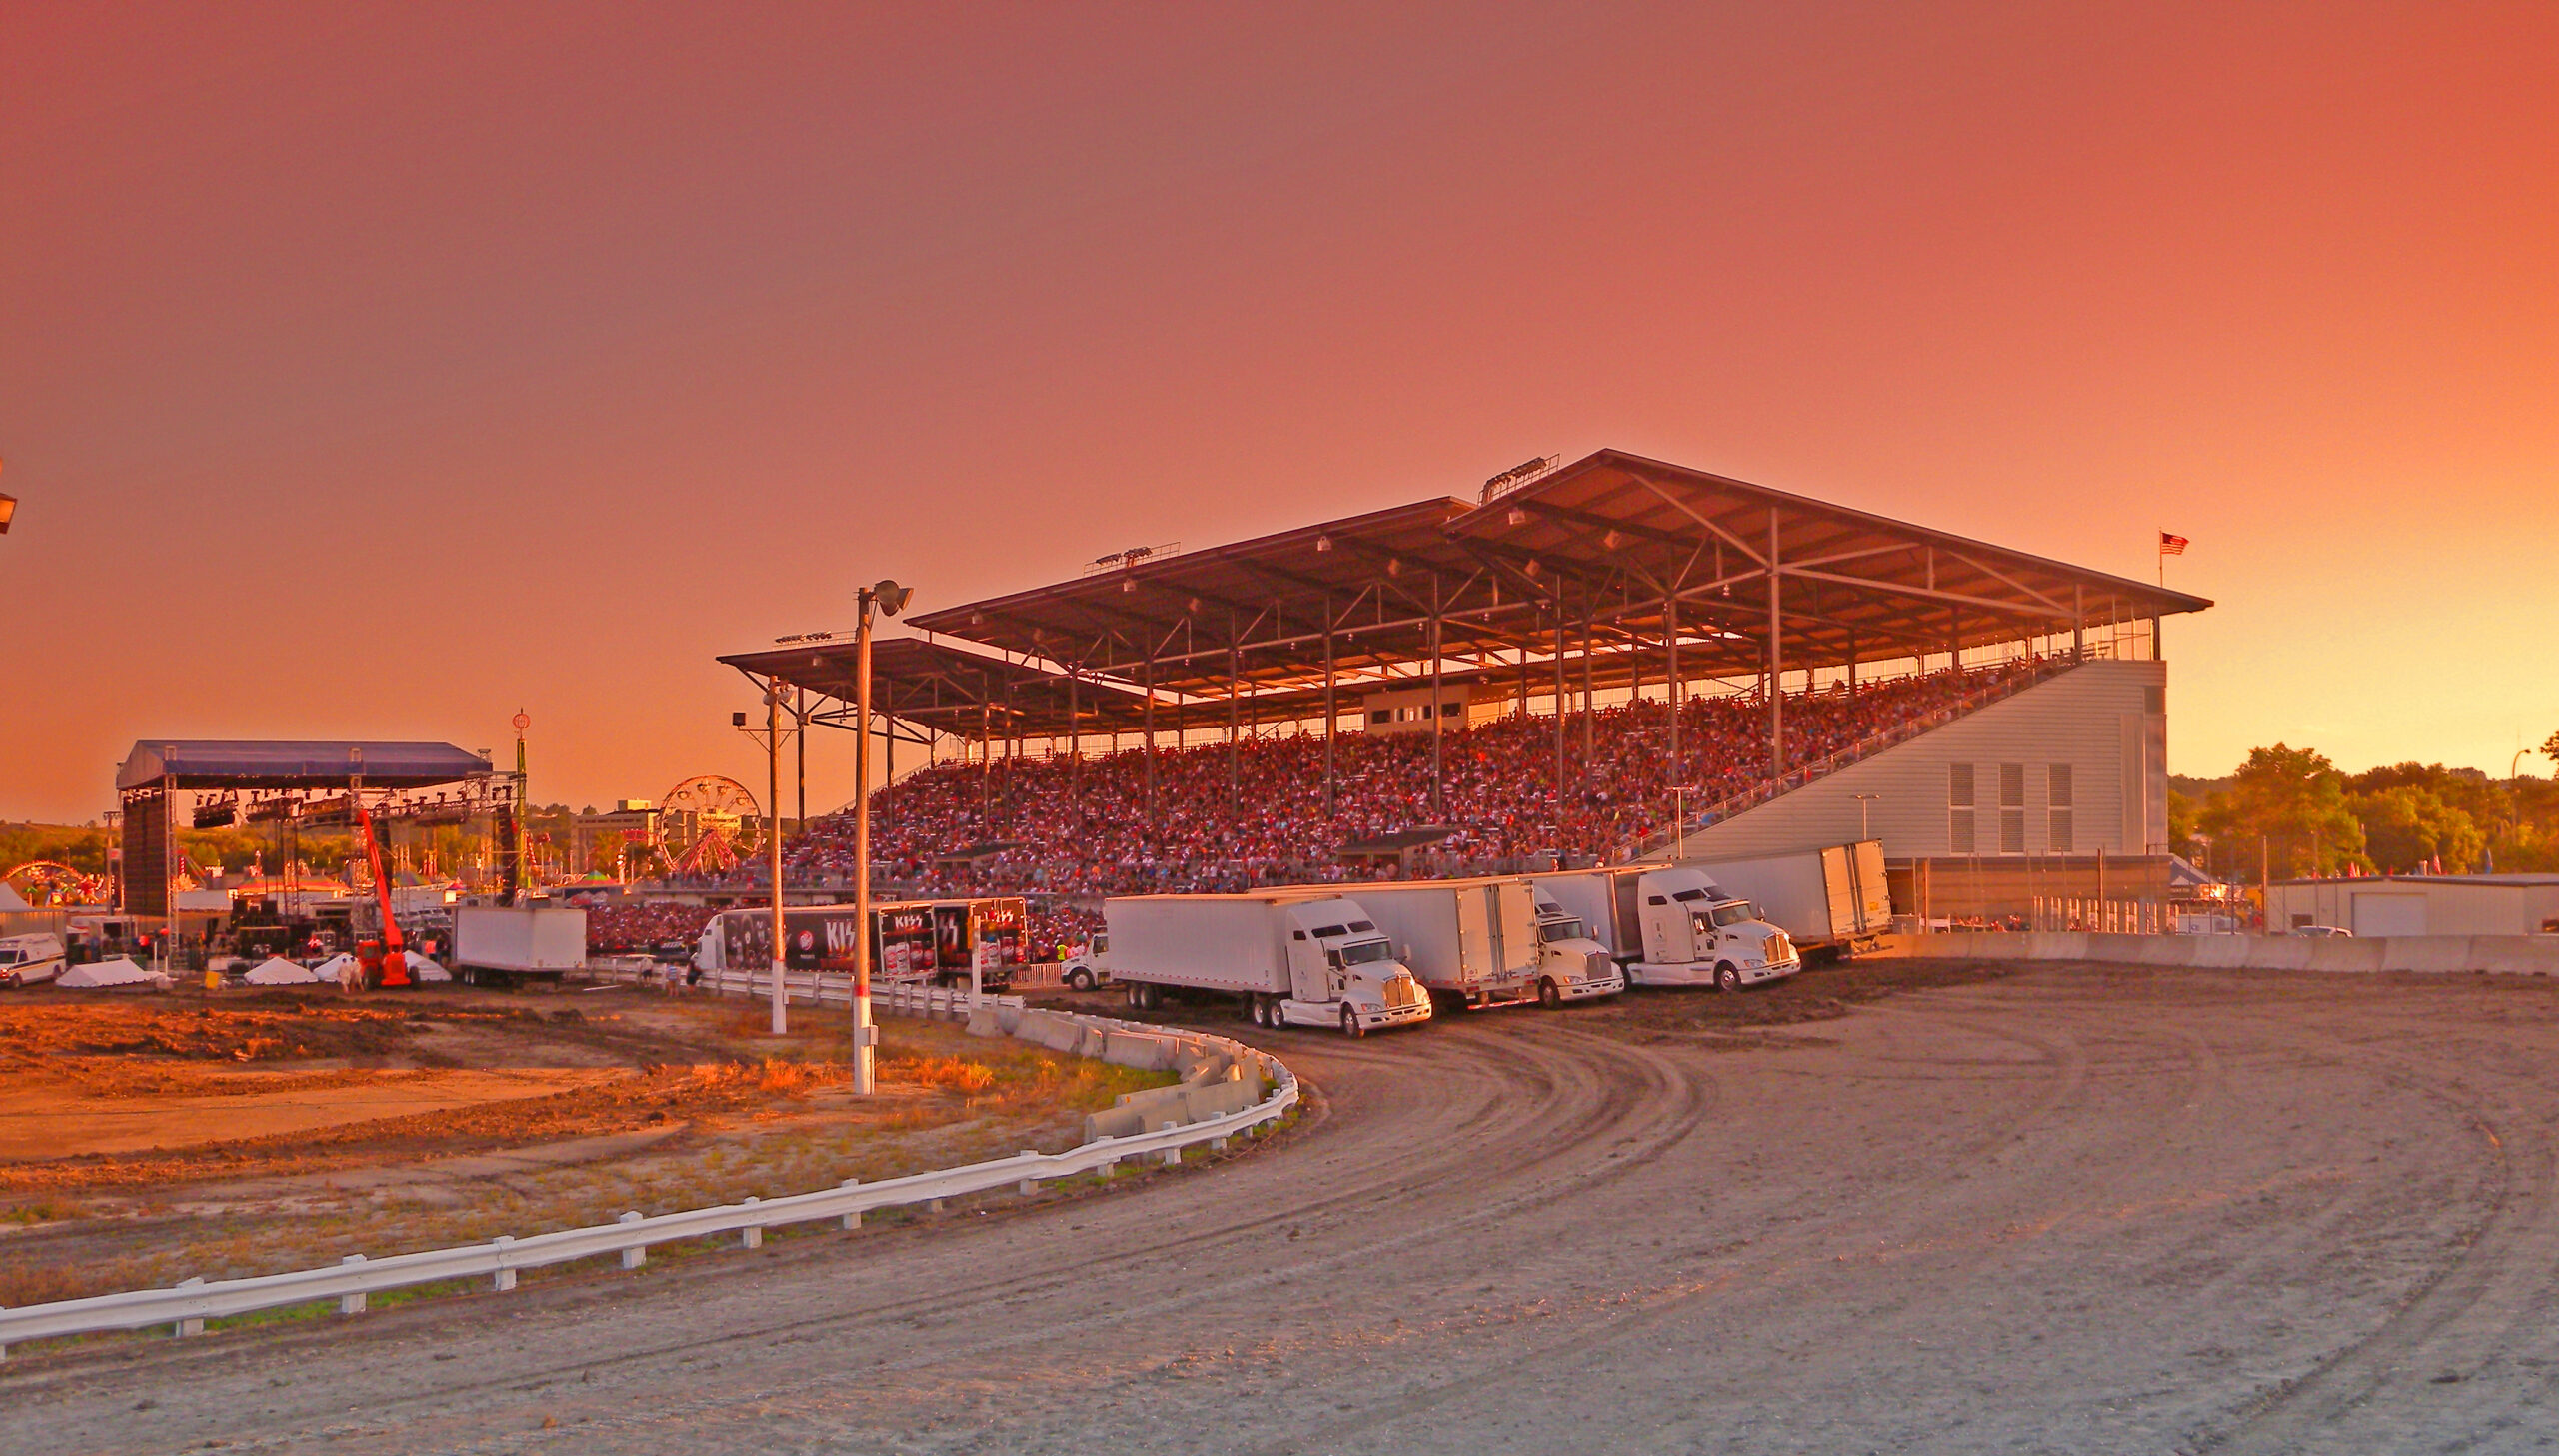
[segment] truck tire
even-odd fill
[[[1346,1037],[1356,1039],[1365,1035],[1354,1009],[1345,1004],[1341,1014],[1342,1030]]]
[[[1561,1002],[1561,996],[1556,982],[1550,977],[1541,977],[1537,989],[1537,999],[1540,1009],[1547,1010],[1559,1009]]]
[[[1068,972],[1066,979],[1069,987],[1077,991],[1091,991],[1095,985],[1095,979],[1090,969],[1078,967]]]
[[[1141,994],[1143,982],[1129,982],[1125,988],[1125,998],[1127,1006],[1133,1010],[1144,1008]]]
[[[1743,987],[1737,967],[1728,961],[1718,963],[1716,970],[1716,985],[1719,992],[1726,993],[1738,992]]]

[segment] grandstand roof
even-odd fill
[[[1610,450],[1602,451],[1484,502],[1449,527],[1504,562],[1577,576],[1626,603],[1614,619],[1644,636],[1659,635],[1666,600],[1676,599],[1681,624],[1710,623],[1726,633],[1708,659],[1724,670],[1756,671],[1769,635],[1772,582],[1784,621],[1784,660],[1792,668],[1891,658],[2068,631],[2074,623],[2101,625],[2204,610],[2205,599],[1749,483]]]
[[[984,647],[926,638],[875,636],[873,647],[875,709],[908,723],[964,737],[976,737],[987,725],[1002,735],[1011,724],[1065,724],[1071,705],[1085,732],[1105,731],[1143,724],[1144,696],[1108,679],[1081,677],[1070,695],[1070,678],[1045,665],[1021,662]],[[758,678],[778,677],[784,682],[850,705],[857,694],[857,644],[848,635],[758,652],[722,656],[718,661]]]
[[[1176,711],[1194,725],[1284,722],[1320,715],[1328,657],[1341,696],[1426,682],[1436,650],[1445,680],[1552,685],[1558,658],[1571,688],[1665,681],[1674,639],[1682,678],[1756,675],[1766,660],[1774,590],[1787,669],[1889,660],[2205,609],[2206,600],[1840,506],[1612,450],[1555,470],[1510,478],[1480,502],[1434,498],[1192,552],[1136,554],[1074,580],[914,616],[926,639],[885,639],[874,645],[877,707],[913,724],[974,737],[983,723],[1035,736],[1137,729],[1152,689],[1159,730]],[[851,644],[831,641],[720,660],[839,698],[851,698]]]

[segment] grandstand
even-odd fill
[[[876,795],[875,872],[913,892],[1027,891],[1069,897],[1584,863],[1683,852],[1708,856],[1855,838],[1864,822],[1909,873],[1936,859],[2165,855],[2163,617],[2210,606],[2202,599],[1746,483],[1606,450],[1558,469],[1546,461],[1496,478],[1476,500],[1433,499],[1200,551],[1128,553],[1075,580],[923,615],[875,651],[875,728],[923,749],[928,763]],[[853,647],[821,637],[721,659],[753,679],[815,694],[813,721],[851,727]],[[792,850],[791,882],[840,882],[851,870],[848,832],[820,819]]]

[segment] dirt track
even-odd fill
[[[921,1227],[878,1230],[287,1329],[39,1358],[0,1375],[13,1446],[28,1450],[233,1448],[351,1450],[1126,1452],[2540,1450],[2559,1443],[2558,987],[2533,982],[2063,969],[1897,996],[1832,1019],[1759,1029],[1760,1050],[1715,1050],[1659,1012],[1506,1016],[1358,1043],[1302,1032],[1271,1039],[1320,1092],[1314,1112],[1277,1147],[1103,1196]]]

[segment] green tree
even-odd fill
[[[2488,838],[2473,815],[2424,787],[2397,787],[2352,796],[2350,802],[2365,831],[2367,853],[2376,866],[2387,871],[2414,871],[2439,856],[2447,873],[2469,873],[2477,867]]]
[[[2307,872],[2332,873],[2349,864],[2370,865],[2364,854],[2364,829],[2347,801],[2345,776],[2322,753],[2279,744],[2252,749],[2225,792],[2214,795],[2197,816],[2197,828],[2220,844],[2219,861],[2234,869],[2247,863],[2263,840],[2271,873],[2285,878]]]

